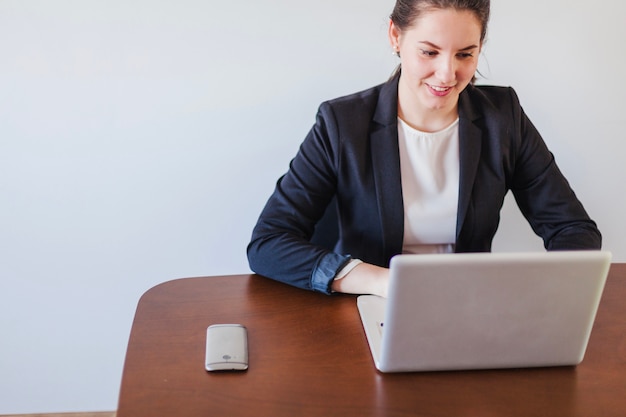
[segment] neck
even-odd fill
[[[415,114],[404,112],[400,103],[398,106],[398,116],[406,123],[413,128],[422,132],[431,133],[440,131],[451,125],[458,117],[458,112],[456,108],[453,111],[446,114],[434,114],[436,113],[429,114],[421,113]]]

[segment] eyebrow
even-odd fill
[[[435,44],[429,41],[420,41],[420,43],[424,44],[431,47],[435,49],[442,49],[442,48]],[[458,50],[461,51],[466,51],[478,48],[478,46],[476,45],[471,45]]]

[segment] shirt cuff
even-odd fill
[[[362,263],[364,263],[359,259],[351,259],[337,274],[334,279],[335,281],[339,280],[343,278],[349,273],[357,266]]]
[[[313,290],[327,294],[331,294],[331,284],[341,269],[348,264],[351,259],[349,256],[344,256],[334,253],[328,253],[319,260],[311,275],[311,286]]]

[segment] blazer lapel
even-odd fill
[[[472,190],[476,175],[481,155],[482,130],[473,122],[481,116],[472,106],[468,91],[472,87],[470,86],[461,94],[459,102],[459,142],[460,164],[460,183],[456,232],[457,242],[460,240],[459,237],[465,223],[468,218],[469,208],[471,200]]]
[[[380,215],[384,257],[386,263],[391,256],[402,252],[402,247],[404,228],[404,213],[402,197],[401,177],[397,125],[397,99],[398,77],[396,77],[382,87],[375,114],[373,119],[375,124],[370,135],[373,172]]]

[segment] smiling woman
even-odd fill
[[[478,86],[473,84],[490,14],[490,0],[398,0],[389,21],[388,34],[390,45],[401,61],[400,68],[388,82],[365,91],[323,103],[319,109],[316,122],[261,213],[248,248],[249,265],[257,273],[306,289],[324,292],[370,293],[386,297],[389,275],[387,268],[392,257],[402,253],[490,252],[506,193],[512,191],[520,209],[548,250],[601,248],[601,235],[557,166],[552,154],[522,109],[515,92],[511,88]],[[321,247],[312,240],[315,227],[329,207],[337,202],[339,238],[333,248]]]

